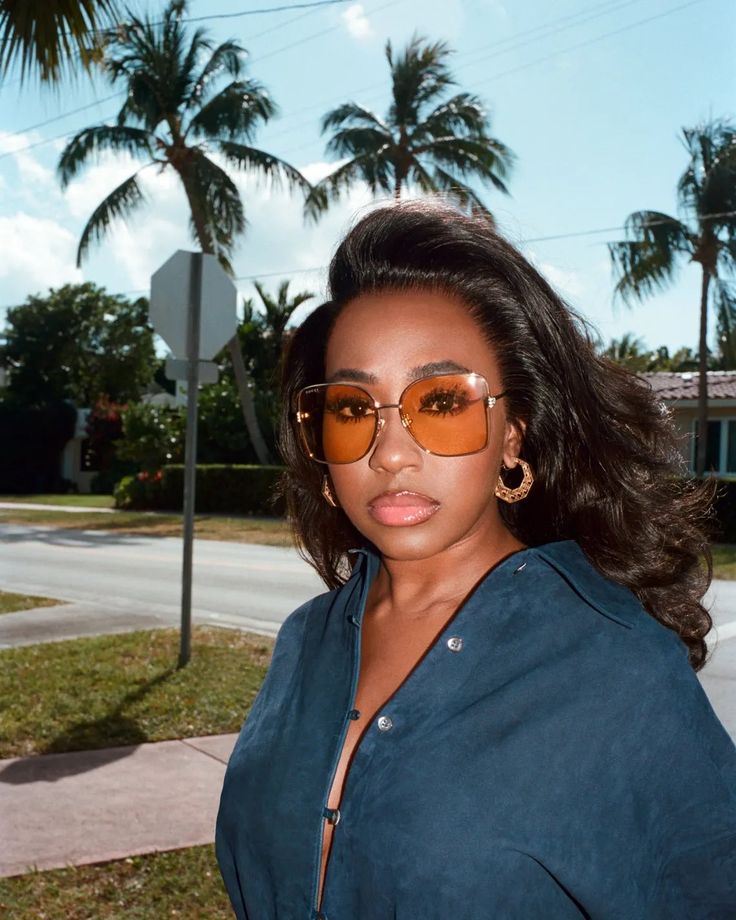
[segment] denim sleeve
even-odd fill
[[[666,806],[661,843],[661,866],[655,891],[652,917],[663,920],[736,920],[736,747],[714,711],[697,677],[690,667],[677,667],[666,687],[669,705],[660,710],[660,718],[652,733],[654,742],[650,764],[659,770],[652,777],[654,788]]]

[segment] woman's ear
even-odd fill
[[[512,468],[516,463],[516,459],[522,451],[526,424],[523,420],[517,420],[513,422],[507,421],[505,430],[502,456],[503,462],[507,468]]]

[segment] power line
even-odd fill
[[[70,116],[110,101],[127,94],[124,90],[116,93],[69,111],[35,124],[23,128],[5,135],[5,137],[11,137],[21,135]]]
[[[216,14],[210,14],[197,17],[181,17],[180,22],[185,23],[195,23],[212,20],[223,20],[255,15],[285,12],[301,9],[308,9],[343,4],[350,0],[310,0],[308,2],[255,9]],[[91,35],[105,35],[115,33],[118,28],[124,28],[127,24],[124,20],[114,25],[102,28],[84,29],[75,32],[68,30],[60,33],[60,37],[69,38],[75,38],[82,34]],[[0,45],[15,41],[12,36],[6,36],[0,39]],[[163,20],[150,23],[153,27],[165,24]]]
[[[478,85],[484,85],[501,77],[509,75],[547,61],[560,55],[595,43],[611,36],[623,33],[644,24],[657,20],[691,6],[704,2],[706,0],[689,0],[689,1],[673,8],[604,33],[555,52],[527,63],[496,74],[486,80],[481,81]]]
[[[99,103],[90,103],[90,104],[71,110],[40,122],[29,127],[8,133],[5,137],[14,137],[63,119],[92,107]],[[269,58],[297,46],[340,28],[338,24],[274,50],[258,60]],[[405,0],[389,0],[383,5],[371,10],[370,13],[376,13],[388,7]],[[99,104],[125,95],[127,91],[120,91],[101,100]],[[255,11],[248,11],[244,13],[222,14],[223,18],[230,18],[234,16],[247,15]],[[205,16],[186,21],[197,21],[219,17]],[[344,3],[348,0],[325,0],[330,3]],[[291,6],[283,9],[294,9],[301,8],[300,6]],[[321,4],[301,4],[308,7]],[[39,141],[31,146],[41,146]],[[19,150],[29,149],[31,148],[19,148]],[[294,19],[304,18],[301,16]]]
[[[552,241],[596,235],[601,233],[626,232],[628,228],[624,226],[609,227],[584,230],[552,235],[525,238],[514,245],[518,247],[532,243]],[[244,276],[236,276],[232,281],[253,281],[268,278],[327,271],[328,265],[320,265],[307,268],[299,267]],[[710,220],[736,216],[736,210],[700,215],[699,220]],[[147,293],[149,289],[144,288],[118,292],[110,296],[130,296]],[[644,228],[673,223],[672,220],[658,220],[656,221],[647,221]],[[10,309],[19,305],[13,304],[0,307],[0,309]]]

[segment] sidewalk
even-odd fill
[[[21,875],[35,868],[42,870],[107,861],[145,853],[211,843],[225,767],[237,735],[230,734],[89,751],[0,760],[0,813],[3,817],[0,838],[0,877]]]

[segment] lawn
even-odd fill
[[[113,495],[78,494],[69,493],[63,494],[0,495],[0,502],[27,503],[55,505],[71,505],[77,507],[90,507],[113,508]]]
[[[191,662],[178,670],[179,632],[172,628],[48,643],[0,651],[0,758],[106,747],[238,731],[264,677],[274,643],[269,637],[214,627],[193,628]]]
[[[87,513],[57,510],[50,506],[49,510],[0,508],[0,523],[27,524],[58,528],[114,531],[118,533],[182,537],[182,514],[171,513],[120,511],[112,515],[91,511]],[[284,519],[246,516],[232,517],[196,514],[194,527],[196,538],[292,547],[293,543],[288,525]]]
[[[0,915],[17,920],[159,920],[178,917],[190,920],[232,920],[233,914],[221,880],[212,845],[128,858],[102,864],[32,873],[9,879],[0,879]]]
[[[0,591],[0,614],[16,612],[37,607],[54,606],[65,602],[59,600],[41,596],[28,595],[2,591]]]

